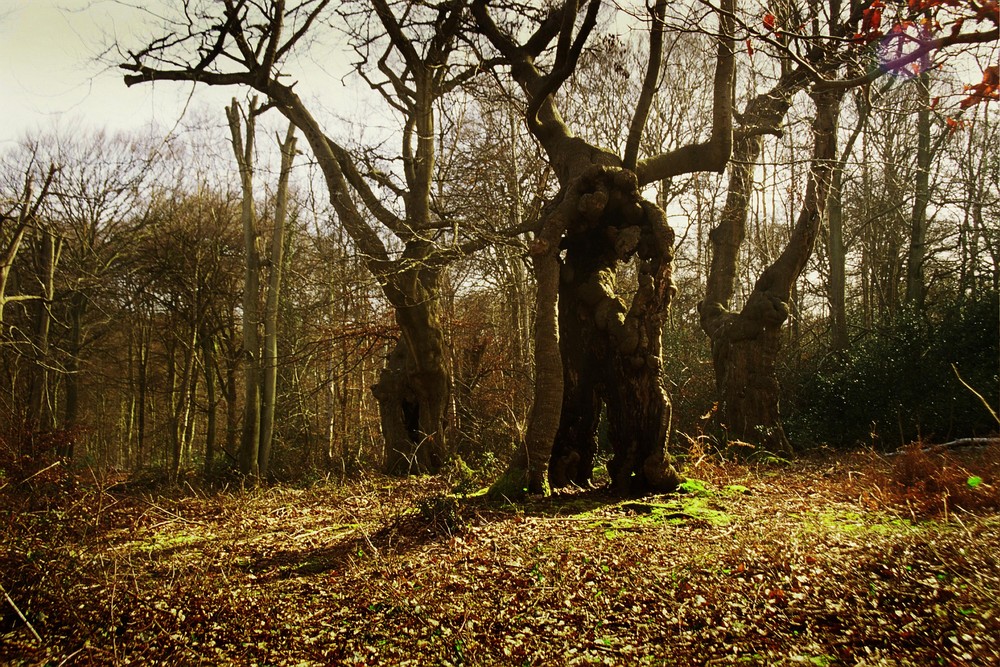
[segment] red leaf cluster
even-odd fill
[[[983,75],[983,80],[979,83],[972,85],[966,86],[965,89],[969,94],[966,98],[961,101],[959,106],[964,109],[971,107],[981,102],[988,102],[992,100],[1000,100],[1000,66],[995,65],[985,68]]]
[[[886,5],[880,0],[874,0],[870,6],[862,11],[862,24],[859,31],[852,36],[853,42],[865,44],[878,40],[885,35],[881,30],[882,12]]]
[[[966,124],[965,121],[956,119],[948,116],[945,120],[949,135],[953,134],[959,130],[964,128]]]
[[[868,9],[863,10],[862,15],[862,24],[861,33],[865,35],[869,35],[880,31],[882,10],[885,5],[879,0],[875,0]]]

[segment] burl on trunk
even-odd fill
[[[662,210],[641,197],[633,171],[614,167],[596,167],[582,176],[574,215],[563,238],[559,296],[560,349],[563,362],[564,386],[561,421],[553,446],[549,477],[552,487],[570,485],[590,486],[596,449],[596,432],[602,403],[606,409],[613,458],[608,465],[614,491],[621,493],[673,490],[681,480],[666,454],[671,418],[671,406],[661,380],[661,335],[667,309],[675,288],[671,280],[674,235]],[[619,264],[635,260],[638,288],[628,305],[616,293],[616,270]]]

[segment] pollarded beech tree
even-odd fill
[[[667,454],[672,409],[661,380],[661,333],[674,287],[672,277],[674,234],[662,209],[644,198],[641,190],[653,182],[693,171],[723,171],[731,153],[734,74],[734,0],[723,0],[719,7],[712,121],[708,138],[639,161],[640,142],[659,79],[667,2],[660,0],[650,9],[649,56],[642,90],[631,119],[623,156],[616,155],[576,137],[561,117],[554,96],[572,72],[599,15],[601,0],[567,1],[541,17],[531,35],[519,42],[518,8],[489,8],[486,2],[477,0],[472,8],[481,32],[506,62],[526,99],[525,115],[530,131],[543,147],[560,184],[560,192],[544,213],[529,252],[537,283],[535,339],[536,388],[523,450],[516,454],[506,474],[492,488],[498,496],[545,491],[547,481],[553,486],[590,485],[596,446],[596,431],[602,405],[606,410],[614,455],[609,465],[613,488],[620,493],[675,489],[681,479]],[[616,267],[631,260],[636,263],[639,287],[628,304],[618,295],[615,282]],[[542,56],[555,41],[554,54]]]
[[[399,473],[435,471],[451,453],[444,438],[450,383],[439,316],[440,272],[450,261],[484,245],[484,240],[465,236],[464,228],[439,213],[433,194],[437,141],[436,114],[443,98],[481,71],[482,63],[457,48],[469,14],[466,1],[337,3],[326,0],[265,0],[191,0],[162,37],[127,55],[125,83],[129,86],[154,81],[188,81],[213,86],[243,86],[266,96],[266,106],[275,108],[301,131],[322,171],[333,208],[394,310],[401,335],[373,391],[379,403],[388,471]],[[390,160],[391,170],[377,169],[334,140],[298,93],[290,63],[331,25],[343,25],[360,60],[358,72],[385,100],[386,109],[400,120],[399,153]],[[386,238],[393,235],[403,251],[394,253]]]
[[[761,16],[761,29],[752,29],[747,48],[770,52],[777,56],[777,78],[769,90],[752,95],[740,116],[740,126],[736,130],[727,198],[717,226],[711,232],[712,261],[704,298],[699,307],[701,327],[710,338],[722,421],[730,438],[782,452],[790,451],[779,413],[779,385],[774,371],[780,348],[780,329],[788,317],[791,290],[810,257],[829,193],[827,160],[836,160],[836,155],[815,153],[808,187],[817,189],[807,193],[790,240],[778,258],[762,272],[740,311],[730,310],[736,289],[737,260],[744,237],[754,185],[754,173],[765,135],[780,135],[782,123],[795,95],[804,91],[824,105],[834,105],[827,94],[869,85],[888,72],[908,79],[932,67],[932,56],[948,46],[989,43],[998,40],[997,16],[972,1],[915,0],[890,7],[897,15],[891,22],[881,16],[890,9],[880,0],[845,5],[838,0],[825,3],[786,4]],[[996,95],[995,87],[974,94]],[[818,107],[817,121],[827,112]]]

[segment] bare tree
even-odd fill
[[[586,3],[566,2],[544,15],[529,38],[519,43],[516,22],[504,24],[510,13],[501,12],[499,24],[484,1],[472,6],[480,30],[507,62],[526,99],[525,117],[532,133],[545,150],[562,190],[550,205],[529,250],[537,283],[535,338],[536,386],[524,447],[493,491],[504,495],[544,491],[547,477],[553,486],[590,484],[596,447],[596,427],[602,405],[606,407],[614,456],[609,466],[613,488],[624,493],[648,489],[671,490],[681,481],[666,450],[672,410],[661,381],[661,331],[674,286],[672,280],[673,234],[661,209],[641,196],[641,187],[676,175],[701,170],[722,171],[729,157],[732,143],[732,102],[734,67],[734,2],[721,4],[714,76],[712,122],[709,138],[639,160],[638,150],[651,103],[658,85],[666,2],[657,2],[650,10],[650,51],[642,89],[631,119],[623,158],[574,136],[558,111],[554,95],[572,73],[596,21],[601,2],[594,0]],[[616,294],[615,266],[635,258],[639,286],[629,305]],[[542,54],[554,40],[556,50],[544,72]]]
[[[752,96],[740,115],[741,127],[737,130],[726,203],[711,237],[712,261],[704,299],[699,307],[701,326],[711,340],[722,422],[731,438],[786,453],[791,450],[779,418],[779,387],[774,370],[780,346],[779,330],[789,315],[789,293],[812,252],[815,234],[794,233],[778,260],[762,272],[740,312],[731,311],[736,282],[739,252],[745,238],[746,222],[755,180],[754,173],[766,135],[780,135],[782,122],[796,94],[805,90],[816,94],[868,85],[887,72],[911,72],[928,68],[931,55],[950,45],[990,43],[999,37],[996,27],[964,32],[960,21],[954,30],[941,30],[938,35],[912,34],[903,27],[881,40],[882,3],[867,2],[845,6],[838,0],[831,0],[827,6],[786,4],[765,16],[765,31],[756,31],[754,36],[777,56],[777,79],[770,89]],[[825,208],[825,201],[806,205],[816,217],[811,221],[817,226]],[[877,68],[867,68],[864,59],[872,56],[866,45],[873,44],[880,62]]]
[[[958,182],[948,188],[950,194],[945,203],[953,197],[961,213],[957,223],[958,233],[957,246],[960,259],[959,280],[960,299],[973,301],[989,290],[1000,293],[1000,163],[995,154],[1000,136],[1000,130],[996,110],[983,105],[972,118],[968,119],[964,135],[958,134],[947,144]]]
[[[30,151],[29,164],[25,167],[20,191],[9,201],[4,201],[0,210],[0,232],[3,244],[0,248],[0,339],[7,339],[9,326],[4,321],[4,306],[11,301],[34,301],[35,320],[32,332],[26,336],[33,368],[28,393],[27,422],[37,428],[41,426],[48,383],[49,327],[54,286],[53,274],[58,260],[60,244],[47,226],[39,223],[38,211],[50,190],[58,169],[54,163],[42,174],[36,174],[35,151]],[[36,230],[39,267],[37,278],[39,294],[8,295],[7,291],[12,270],[25,237],[33,226]],[[35,178],[42,175],[42,187],[35,192]]]
[[[240,455],[240,464],[243,474],[264,478],[268,476],[274,430],[275,409],[278,369],[278,311],[282,280],[283,258],[286,239],[285,230],[288,202],[288,183],[296,150],[293,124],[289,124],[284,141],[280,144],[281,162],[275,199],[270,253],[263,263],[258,246],[259,236],[253,186],[256,118],[259,112],[254,98],[246,115],[246,134],[242,130],[241,110],[236,100],[226,109],[234,155],[238,163],[243,197],[241,211],[244,236],[245,273],[243,301],[243,352],[246,364],[243,438]],[[263,317],[260,312],[261,272],[265,265],[269,268]],[[263,346],[259,339],[261,322],[264,329]]]
[[[274,432],[278,371],[278,319],[281,296],[289,199],[289,178],[296,152],[295,126],[290,123],[284,139],[280,144],[281,160],[274,206],[274,221],[271,236],[271,245],[268,262],[269,272],[264,317],[264,343],[262,357],[261,437],[258,459],[259,475],[266,477],[269,471]]]
[[[245,264],[242,307],[243,311],[242,342],[245,367],[244,380],[244,415],[240,454],[240,469],[244,475],[259,476],[259,460],[261,440],[261,364],[259,334],[260,257],[257,245],[258,237],[253,185],[255,128],[258,111],[256,100],[252,101],[246,119],[246,132],[244,137],[241,121],[241,109],[235,99],[226,110],[232,141],[233,152],[239,166],[242,197],[241,218],[243,231]]]
[[[55,250],[59,250],[58,270],[53,274],[54,284],[42,289],[50,295],[48,312],[37,314],[51,321],[52,354],[45,362],[59,373],[53,380],[61,390],[52,402],[61,409],[55,426],[71,430],[80,425],[85,403],[93,403],[97,398],[85,390],[96,379],[85,370],[97,345],[114,334],[113,317],[132,297],[117,290],[118,285],[133,269],[137,258],[131,251],[152,221],[152,198],[146,198],[146,188],[161,174],[152,163],[153,147],[145,137],[133,134],[110,134],[103,132],[82,132],[74,136],[51,137],[38,142],[39,152],[60,166],[59,174],[52,182],[51,193],[38,212],[54,238],[53,257],[49,268],[38,268],[43,274],[55,269]],[[67,438],[61,455],[72,456],[73,442]],[[38,279],[46,283],[50,279],[43,275]],[[103,437],[96,428],[92,435]]]
[[[35,295],[7,295],[8,281],[17,256],[30,225],[37,224],[38,209],[48,195],[54,178],[58,170],[55,164],[51,165],[43,175],[41,187],[35,192],[35,164],[29,164],[25,170],[21,192],[13,201],[0,202],[3,207],[0,211],[0,260],[0,336],[2,333],[4,306],[11,301],[22,301],[35,298]]]
[[[450,454],[444,435],[450,382],[439,319],[438,291],[441,267],[484,242],[454,237],[454,220],[446,220],[436,211],[431,187],[435,174],[435,104],[481,70],[479,61],[456,61],[454,57],[467,12],[464,2],[398,3],[374,0],[360,20],[372,22],[370,34],[383,35],[354,44],[365,57],[365,77],[402,121],[399,158],[403,182],[380,170],[370,169],[327,133],[297,92],[286,65],[294,51],[304,49],[327,21],[338,20],[331,13],[335,5],[328,0],[247,2],[243,0],[191,3],[169,34],[128,55],[131,61],[122,65],[127,85],[168,80],[242,86],[258,91],[302,132],[323,173],[332,205],[394,309],[402,336],[374,390],[380,404],[388,470],[405,473],[437,469]],[[402,242],[402,253],[393,254],[386,243],[384,231]],[[380,192],[401,202],[401,212],[387,206]],[[354,5],[345,5],[345,16]]]

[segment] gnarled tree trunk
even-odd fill
[[[639,101],[632,118],[624,159],[576,137],[562,120],[553,95],[568,78],[596,21],[601,2],[567,3],[552,12],[531,39],[522,44],[496,25],[484,1],[478,0],[471,7],[479,29],[508,62],[513,77],[528,97],[525,116],[529,129],[543,147],[562,187],[558,204],[542,225],[541,249],[531,253],[539,283],[536,337],[536,392],[528,430],[524,455],[518,454],[505,475],[491,490],[519,492],[524,488],[511,488],[520,461],[532,462],[551,451],[549,479],[553,485],[590,484],[599,411],[605,406],[614,456],[610,466],[613,488],[619,493],[674,490],[681,480],[666,451],[672,411],[661,380],[661,332],[673,290],[671,278],[673,236],[662,210],[641,198],[639,187],[671,176],[703,170],[721,171],[731,154],[734,68],[733,2],[723,0],[713,90],[711,137],[638,161],[639,145],[659,79],[666,2],[659,0],[650,8],[650,55]],[[614,276],[618,263],[635,260],[640,286],[629,305],[618,296]],[[538,67],[538,56],[553,38],[557,43],[551,69],[545,74]],[[560,267],[558,306],[542,280]],[[561,364],[546,364],[552,343],[559,343]],[[551,444],[543,440],[555,415],[560,419]],[[558,326],[547,326],[555,314],[544,309],[558,309]],[[585,5],[584,17],[578,31],[575,16]],[[566,252],[563,258],[550,254],[557,244]],[[550,348],[540,349],[539,342],[549,342]]]
[[[381,421],[386,448],[385,469],[392,474],[436,473],[450,456],[446,438],[447,411],[450,395],[450,378],[444,346],[444,337],[440,322],[440,269],[427,259],[434,247],[424,241],[414,241],[407,244],[401,265],[392,265],[397,270],[382,277],[384,289],[394,308],[401,335],[372,391],[379,403]]]
[[[561,273],[559,308],[564,384],[561,423],[554,442],[550,467],[550,481],[553,486],[590,485],[596,444],[596,431],[602,403],[606,406],[613,457],[609,465],[613,490],[621,493],[674,490],[681,479],[670,463],[666,450],[672,410],[661,381],[661,332],[674,287],[671,279],[674,236],[661,209],[641,198],[634,172],[616,167],[596,167],[583,177],[572,219],[561,245],[566,251]],[[628,306],[617,294],[614,274],[619,262],[637,261],[639,288]]]
[[[836,155],[836,126],[842,92],[813,93],[817,109],[813,124],[814,140],[813,157],[805,199],[790,240],[777,260],[762,273],[742,310],[738,313],[728,311],[727,304],[732,292],[725,293],[723,276],[735,273],[735,252],[741,242],[753,180],[752,171],[760,152],[761,138],[757,136],[742,140],[737,146],[730,178],[730,187],[722,221],[710,236],[715,250],[708,297],[700,306],[701,325],[710,338],[722,419],[730,438],[766,448],[770,451],[788,453],[792,450],[782,427],[779,408],[779,384],[774,370],[781,344],[781,327],[788,317],[791,289],[809,258],[827,202]],[[768,109],[761,108],[761,119],[764,112],[784,114],[788,103],[773,97]]]

